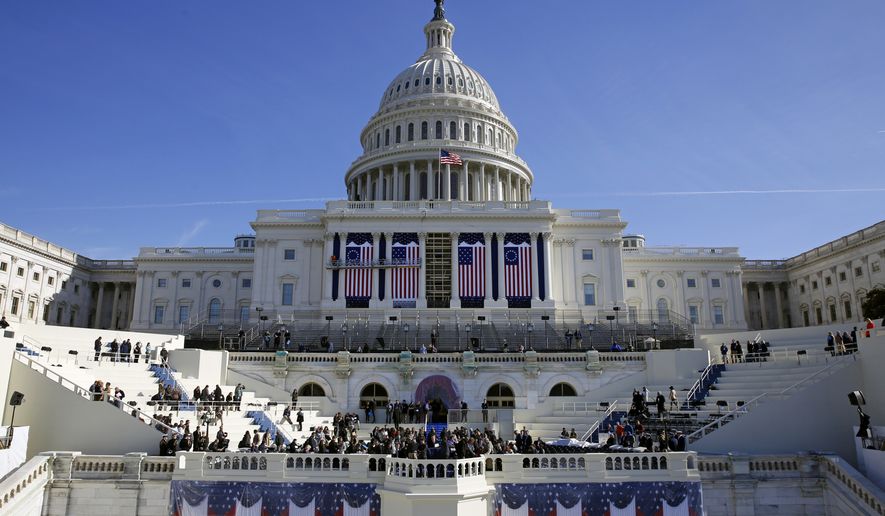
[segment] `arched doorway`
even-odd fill
[[[512,408],[515,404],[515,398],[514,393],[511,387],[504,383],[496,383],[489,388],[486,394],[486,400],[490,408]]]
[[[549,396],[562,397],[573,397],[578,395],[574,387],[569,384],[564,382],[560,382],[553,386],[550,391]]]
[[[308,397],[320,397],[327,396],[322,386],[314,382],[310,382],[305,384],[298,389],[298,395]]]
[[[377,383],[369,383],[361,389],[360,398],[360,407],[366,407],[370,401],[374,401],[376,407],[381,408],[385,407],[388,403],[389,397],[388,393],[385,387]]]
[[[657,317],[659,321],[669,321],[669,306],[668,301],[664,298],[659,298],[657,301]]]

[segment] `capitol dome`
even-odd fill
[[[515,152],[519,134],[501,110],[497,97],[487,81],[475,70],[463,63],[453,51],[452,43],[455,27],[445,17],[444,0],[435,0],[437,5],[432,19],[424,27],[426,49],[416,62],[397,75],[384,91],[378,109],[361,133],[362,155],[352,163],[345,177],[349,199],[356,201],[413,201],[417,200],[526,201],[531,200],[532,172],[528,166]],[[442,151],[454,156],[440,162]]]

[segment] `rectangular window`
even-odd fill
[[[696,286],[696,279],[694,278],[688,278],[687,281],[687,287],[690,288],[695,288]]]
[[[583,285],[584,299],[584,305],[589,306],[595,306],[595,284],[591,283],[586,283]]]
[[[36,272],[35,271],[32,275],[32,280],[35,281],[39,281],[40,279],[40,273]]]
[[[284,306],[292,306],[293,302],[294,284],[290,283],[283,283],[282,286],[282,297],[281,304]]]
[[[167,279],[165,278],[158,278],[157,283],[158,288],[165,288],[167,285]]]
[[[846,281],[846,274],[844,271],[840,271],[842,272],[839,272],[839,281],[843,281],[842,282]]]
[[[242,279],[242,283],[241,285],[243,289],[251,288],[252,282],[251,278],[244,278]]]
[[[67,286],[67,281],[62,281],[61,286],[61,290],[66,290]]]
[[[183,278],[182,281],[182,285],[180,285],[184,288],[190,288],[192,284],[192,280],[189,278]]]
[[[54,277],[50,276],[48,276],[47,279],[47,283],[50,287],[51,286],[54,284]]]
[[[187,322],[189,318],[190,306],[188,305],[180,305],[179,308],[179,325]]]
[[[718,278],[712,278],[711,280],[711,284],[712,288],[720,288],[721,286],[721,280]]]
[[[851,301],[847,300],[845,301],[844,302],[844,307],[845,315],[847,319],[851,319],[852,317]]]
[[[6,272],[7,270],[8,266],[6,262],[0,262],[0,272]]]
[[[13,297],[12,300],[11,312],[12,314],[17,316],[19,311],[20,299],[17,297]]]
[[[699,324],[699,307],[695,305],[689,305],[689,318],[692,324]]]
[[[713,305],[713,315],[714,321],[713,321],[715,325],[724,325],[724,314],[723,307],[719,305]]]
[[[880,265],[878,261],[874,261],[876,262],[872,262],[871,266],[872,272],[876,273],[880,271]]]
[[[627,288],[635,288],[636,286],[636,280],[634,279],[628,279],[627,278],[626,283]]]
[[[582,260],[587,261],[593,260],[594,256],[593,249],[582,249]]]
[[[834,304],[830,304],[832,305],[829,305],[830,318],[831,322],[835,322],[837,319],[837,314],[836,305]]]
[[[74,292],[75,294],[79,294],[80,289],[80,285],[79,284],[75,284],[74,287]]]
[[[801,285],[800,286],[800,293],[803,294],[804,294],[806,289],[804,284],[803,284]]]
[[[25,272],[23,267],[19,267],[18,269],[17,267],[17,276],[20,277],[24,277],[24,272]]]
[[[165,306],[161,305],[156,305],[154,313],[154,324],[162,324],[163,322],[165,311]]]
[[[295,260],[296,255],[295,254],[295,250],[293,249],[285,249],[284,252],[284,260],[290,261]]]
[[[826,276],[828,277],[825,277],[825,285],[827,286],[831,286],[832,284],[832,279],[830,276]]]
[[[636,306],[628,306],[628,315],[630,320],[632,321],[636,321],[638,317],[638,307]]]
[[[240,309],[240,319],[242,323],[248,323],[249,319],[250,310],[248,309],[251,308],[247,305],[245,306],[241,306]]]
[[[49,305],[44,305],[44,309],[42,313],[42,319],[44,323],[48,324],[49,322],[49,313],[50,315]]]
[[[863,271],[862,267],[855,267],[854,271],[855,275],[855,277],[860,277],[863,275]]]
[[[813,290],[817,290],[818,289],[818,285],[817,281],[812,281],[812,288]]]
[[[816,308],[815,306],[815,312],[818,326],[823,324],[822,310],[821,307],[817,306]]]
[[[28,313],[27,315],[28,319],[35,319],[36,303],[33,301],[28,301]]]
[[[806,327],[810,326],[809,312],[807,310],[803,310],[802,313],[804,325]]]

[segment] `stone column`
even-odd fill
[[[507,187],[506,200],[511,201],[513,200],[513,176],[512,172],[508,171],[507,176]]]
[[[102,320],[101,313],[102,308],[104,293],[104,282],[98,283],[99,287],[99,290],[96,303],[95,318],[93,323],[93,327],[97,329],[101,329],[101,324]],[[23,301],[26,302],[26,299]]]
[[[469,177],[469,162],[466,160],[464,160],[461,172],[459,174],[459,194],[458,199],[462,201],[468,200],[468,193],[469,189],[468,185]]]
[[[133,301],[132,299],[131,320],[130,327],[139,326],[143,322],[142,315],[143,308],[142,305],[142,300],[144,287],[145,275],[144,271],[136,271],[136,282],[134,286]]]
[[[426,233],[422,232],[418,232],[419,244],[420,265],[419,272],[419,287],[416,302],[416,307],[420,309],[427,308],[426,289]],[[414,331],[418,331],[417,327]]]
[[[450,308],[460,308],[459,283],[458,245],[459,233],[457,232],[451,232],[451,293]]]
[[[704,303],[702,316],[703,318],[703,322],[706,328],[712,328],[712,319],[711,315],[712,309],[712,297],[710,291],[710,280],[708,271],[701,271],[701,276],[704,283],[703,291]]]
[[[485,254],[484,273],[485,279],[484,286],[485,290],[484,305],[485,308],[489,308],[493,304],[492,287],[492,249],[491,245],[493,232],[485,232],[484,234]]]
[[[332,282],[333,270],[325,268],[325,262],[331,258],[333,251],[333,243],[334,233],[328,232],[324,234],[324,246],[323,255],[320,260],[323,271],[323,284],[322,288],[323,294],[323,304],[327,304],[332,302]],[[342,259],[342,257],[337,258]]]
[[[409,167],[410,165],[409,173],[410,183],[409,181],[410,191],[409,200],[414,201],[418,200],[419,196],[419,180],[417,172],[416,174],[415,162],[410,160]]]
[[[531,272],[532,276],[531,281],[532,289],[531,304],[534,305],[540,303],[539,290],[539,279],[540,271],[538,266],[539,262],[537,252],[537,233],[531,231],[530,236],[530,242]]]
[[[451,165],[447,164],[446,165],[442,188],[443,195],[443,199],[447,201],[451,201],[452,197],[451,192]]]
[[[372,289],[370,303],[370,308],[375,308],[379,307],[379,273],[380,269],[375,268],[371,268],[370,271],[372,279]],[[381,232],[372,232],[373,242],[373,260],[378,260],[380,255],[380,240]]]
[[[687,315],[686,301],[685,296],[685,286],[684,271],[681,270],[676,272],[677,276],[677,286],[676,297],[675,302],[677,303],[678,309],[674,310],[681,315]]]
[[[383,173],[381,168],[377,168],[377,181],[375,187],[375,194],[373,200],[383,200]]]
[[[554,303],[553,293],[552,256],[552,232],[545,232],[543,236],[544,257],[545,299],[546,302]]]
[[[749,329],[750,306],[750,302],[748,284],[742,282],[741,284],[743,301],[744,315],[745,320],[748,322],[748,327]]]
[[[498,302],[503,306],[507,306],[505,283],[504,262],[504,237],[505,233],[499,232],[497,235],[497,243],[498,251],[497,262],[498,268],[497,272],[498,280]]]
[[[400,173],[398,168],[398,164],[394,163],[393,168],[393,194],[391,200],[397,201],[399,200],[403,200],[400,194]]]
[[[110,330],[117,330],[117,316],[118,302],[120,294],[119,282],[113,282],[113,287],[112,310],[110,324]],[[174,303],[174,301],[170,301],[170,304]]]
[[[757,283],[759,294],[761,318],[761,325],[760,329],[766,329],[768,328],[766,308],[764,282],[759,282],[761,283]]]
[[[479,187],[476,191],[476,200],[481,201],[487,201],[487,196],[485,184],[486,180],[485,175],[485,164],[481,162],[480,166],[479,179]]]
[[[785,328],[785,323],[783,315],[782,299],[782,295],[781,286],[780,282],[775,282],[774,285],[775,305],[777,313],[776,320],[779,328]]]
[[[495,183],[492,192],[493,197],[492,200],[497,201],[503,200],[503,197],[501,195],[500,169],[500,167],[496,166],[495,168],[494,179]]]
[[[392,307],[392,269],[387,267],[385,275],[385,294],[384,307]],[[385,232],[385,258],[389,264],[392,258],[392,248],[393,232]]]
[[[436,190],[436,180],[433,168],[433,161],[428,159],[427,164],[427,198],[432,200],[438,198],[435,196]]]

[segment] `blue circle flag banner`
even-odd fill
[[[607,514],[611,506],[622,510],[634,503],[638,515],[653,516],[662,513],[665,504],[671,508],[681,506],[685,502],[690,515],[703,515],[701,484],[697,482],[623,482],[615,483],[497,484],[496,505],[498,515],[504,506],[510,509],[520,509],[527,503],[528,514],[548,516],[556,513],[557,504],[569,510],[580,503],[581,513],[588,516],[599,516]]]
[[[305,483],[239,482],[191,481],[173,481],[170,489],[172,514],[177,516],[194,513],[193,508],[202,507],[205,501],[206,516],[235,514],[238,505],[252,508],[256,503],[260,504],[260,514],[287,514],[291,504],[297,507],[304,508],[313,503],[317,514],[330,515],[341,515],[345,505],[354,508],[369,507],[369,515],[380,516],[380,495],[376,494],[376,484]]]

